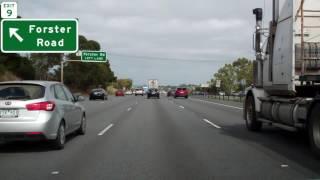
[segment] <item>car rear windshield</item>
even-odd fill
[[[93,89],[92,92],[103,92],[105,90],[101,89]]]
[[[0,84],[0,100],[6,99],[21,100],[27,100],[38,99],[44,97],[45,89],[45,87],[39,85],[29,84]]]
[[[181,90],[185,91],[187,89],[185,88],[178,88],[177,90],[181,91]]]

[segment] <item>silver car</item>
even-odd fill
[[[83,96],[74,97],[67,87],[58,82],[40,81],[12,81],[10,82],[0,82],[0,141],[21,140],[50,140],[55,149],[63,149],[65,142],[65,136],[73,132],[77,132],[82,135],[85,134],[86,128],[86,116],[84,107],[77,102],[84,100]]]

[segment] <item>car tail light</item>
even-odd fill
[[[28,132],[24,134],[28,135],[41,135],[43,133],[41,132]]]
[[[32,111],[37,111],[41,110],[46,111],[53,111],[55,107],[55,103],[50,101],[45,101],[47,102],[43,102],[28,104],[26,106],[27,110]]]

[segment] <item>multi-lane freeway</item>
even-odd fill
[[[142,97],[126,96],[128,97],[110,97],[108,101],[88,101],[82,102],[87,110],[87,118],[88,122],[86,135],[82,136],[70,135],[64,150],[52,150],[47,143],[37,142],[18,142],[0,145],[0,180],[21,179],[43,180],[48,179],[88,180],[107,179],[135,179],[139,180],[164,179],[175,179],[179,180],[194,179],[311,179],[320,178],[320,161],[315,158],[310,151],[303,133],[290,133],[271,127],[265,127],[261,133],[254,133],[246,131],[242,115],[241,104],[236,103],[223,105],[194,98],[186,99],[174,99],[163,97],[159,100]]]

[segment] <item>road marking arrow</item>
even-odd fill
[[[9,28],[9,35],[11,39],[13,35],[14,36],[15,36],[18,41],[21,42],[23,41],[23,38],[16,32],[20,29],[16,28]]]

